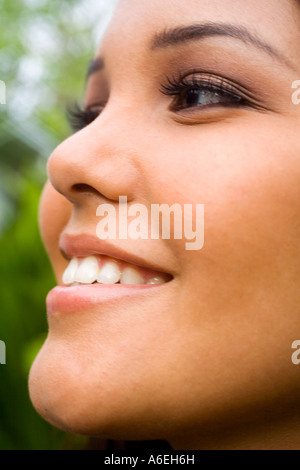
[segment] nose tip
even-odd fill
[[[97,126],[91,126],[91,128],[86,128],[69,138],[57,147],[49,158],[48,165],[48,173],[49,179],[54,188],[72,202],[75,202],[83,199],[85,195],[92,195],[99,198],[116,201],[122,196],[127,196],[129,200],[133,199],[139,185],[139,172],[134,161],[135,155],[120,144],[116,144],[116,138],[110,138],[108,144],[108,139],[104,137],[97,132]]]

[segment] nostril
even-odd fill
[[[92,186],[84,183],[77,183],[71,186],[72,196],[71,196],[73,200],[76,199],[76,196],[84,195],[95,196],[99,199],[103,200],[110,201],[113,203],[118,203],[119,199],[119,197],[117,194],[116,198],[112,197],[101,192],[96,189]]]
[[[100,194],[96,189],[91,186],[87,184],[79,183],[72,185],[72,190],[76,192],[77,193],[86,193],[93,194],[99,196]]]

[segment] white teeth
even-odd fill
[[[129,267],[127,268],[125,268],[121,276],[121,284],[143,284],[145,283],[144,279],[139,273],[136,269]]]
[[[162,284],[166,282],[166,281],[163,277],[159,276],[155,276],[157,277],[154,277],[148,281],[147,280],[147,284]]]
[[[63,276],[62,280],[64,284],[68,285],[73,283],[75,279],[75,275],[78,267],[78,262],[76,258],[73,258],[70,262],[63,275]]]
[[[118,263],[113,260],[109,261],[105,258],[104,264],[100,270],[99,259],[95,256],[89,256],[80,260],[76,258],[72,258],[62,277],[63,284],[71,286],[76,286],[80,284],[92,284],[96,282],[103,284],[115,284],[119,282],[122,284],[133,285],[146,284],[162,284],[168,281],[164,275],[157,275],[151,278],[146,282],[144,278],[136,268],[129,266],[124,269],[122,274]]]
[[[98,275],[97,280],[98,283],[107,284],[114,284],[119,282],[121,277],[121,273],[117,263],[110,261],[112,262],[108,262],[103,266]]]
[[[89,256],[82,261],[76,272],[74,281],[84,284],[90,284],[96,281],[97,279],[98,274],[99,270],[99,266],[97,258],[94,256]]]

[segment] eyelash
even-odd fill
[[[172,78],[167,78],[166,83],[161,85],[160,91],[164,95],[174,97],[170,107],[171,111],[176,112],[184,110],[190,110],[194,108],[200,108],[205,109],[215,107],[236,107],[249,106],[249,102],[242,92],[232,85],[226,80],[219,77],[205,77],[199,78],[192,75],[192,78],[184,77]],[[72,130],[76,132],[82,129],[90,124],[98,117],[105,105],[101,104],[98,109],[83,109],[76,103],[67,107],[67,119]],[[187,98],[188,93],[195,92],[199,92],[210,93],[218,101],[209,104],[197,105],[184,105],[182,102]],[[195,98],[195,93],[192,97]]]
[[[99,115],[101,111],[98,109],[82,109],[78,103],[72,103],[67,106],[66,114],[67,120],[71,128],[75,133],[92,123]]]
[[[242,92],[238,90],[226,80],[220,77],[211,77],[213,76],[199,78],[192,75],[192,78],[182,77],[172,79],[168,78],[166,84],[161,85],[161,92],[165,95],[174,97],[174,101],[171,105],[170,109],[176,112],[197,107],[206,108],[219,106],[230,107],[244,106],[249,105],[249,101],[244,97]],[[193,91],[211,93],[219,101],[209,104],[204,104],[200,106],[195,105],[187,106],[181,103],[187,98],[189,92],[195,92]]]

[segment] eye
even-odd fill
[[[100,114],[105,106],[103,105],[97,105],[97,107],[82,109],[77,103],[67,106],[66,116],[70,126],[74,133],[75,133],[92,123]]]
[[[236,87],[235,87],[226,80],[219,77],[207,76],[198,77],[193,74],[191,77],[175,79],[167,79],[167,83],[161,86],[161,92],[165,95],[174,97],[171,106],[171,110],[176,111],[192,108],[206,108],[219,106],[234,107],[250,105],[244,93],[243,93]]]
[[[218,104],[229,105],[233,103],[239,103],[241,100],[241,98],[229,95],[224,92],[216,91],[212,89],[200,89],[192,88],[180,94],[180,100],[183,106],[187,108],[197,106],[206,106]]]

